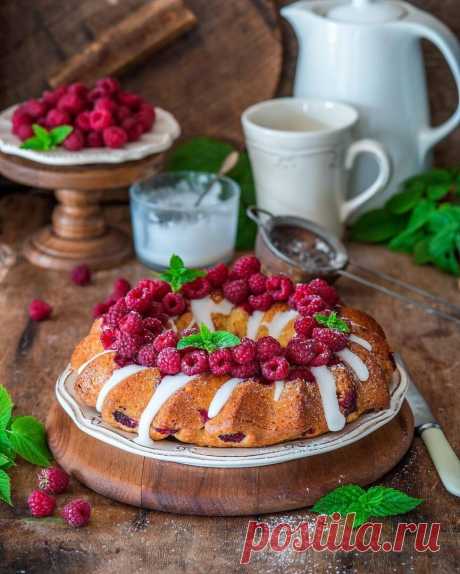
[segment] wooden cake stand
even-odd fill
[[[47,420],[48,441],[56,461],[66,470],[91,489],[112,499],[135,506],[183,514],[206,515],[250,515],[295,509],[311,505],[324,494],[340,485],[354,482],[363,486],[379,479],[397,464],[408,450],[413,438],[414,424],[412,413],[406,401],[397,416],[387,424],[354,444],[328,453],[267,466],[248,468],[206,468],[161,461],[129,453],[104,443],[80,431],[59,405],[54,401]]]
[[[152,175],[161,169],[164,154],[154,154],[143,159],[116,164],[102,164],[82,166],[50,166],[0,152],[0,173],[11,180],[33,187],[53,190],[59,204],[54,210],[52,216],[52,225],[40,230],[26,242],[24,254],[32,263],[45,268],[68,270],[81,263],[86,263],[93,269],[111,268],[131,256],[132,251],[130,238],[120,230],[107,225],[99,203],[105,190],[111,190],[129,186],[134,182]]]

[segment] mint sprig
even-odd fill
[[[13,403],[10,396],[4,386],[0,385],[0,500],[11,505],[11,481],[6,471],[13,466],[17,454],[30,463],[45,467],[50,465],[51,455],[47,446],[45,429],[41,422],[31,416],[12,416]]]
[[[227,331],[212,331],[203,323],[201,323],[199,333],[184,337],[177,343],[177,349],[181,350],[192,347],[205,350],[210,353],[220,348],[226,348],[235,346],[240,343],[239,337]]]
[[[160,274],[160,278],[169,283],[173,291],[176,292],[180,290],[183,285],[205,275],[204,271],[186,268],[182,259],[177,254],[173,254],[170,259],[168,270]]]
[[[348,325],[344,320],[339,317],[335,311],[332,311],[329,315],[325,315],[317,312],[314,316],[316,322],[328,328],[336,330],[342,332],[347,333],[351,330]]]
[[[412,497],[401,491],[396,489],[382,486],[375,486],[370,488],[366,491],[362,487],[352,484],[348,484],[337,488],[318,500],[312,508],[314,513],[330,515],[337,511],[343,516],[354,512],[355,516],[353,527],[357,527],[364,523],[371,517],[383,517],[397,515],[407,513],[423,502],[423,500]]]
[[[64,125],[58,126],[49,131],[38,124],[33,124],[32,129],[35,135],[34,137],[29,138],[22,143],[20,147],[24,149],[29,149],[39,151],[48,151],[54,149],[64,141],[73,130],[74,128],[69,125]]]

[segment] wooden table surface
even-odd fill
[[[411,534],[401,553],[295,553],[292,549],[281,555],[268,550],[254,555],[248,566],[239,565],[248,518],[208,518],[173,515],[141,510],[116,503],[94,494],[73,480],[69,493],[60,497],[59,503],[79,495],[88,498],[94,508],[90,526],[80,530],[69,529],[59,518],[33,519],[28,514],[26,498],[35,484],[36,468],[22,461],[12,471],[14,509],[0,503],[0,573],[144,573],[210,572],[211,568],[221,572],[308,573],[424,572],[453,573],[459,566],[459,501],[445,491],[420,439],[416,438],[409,452],[397,467],[384,478],[383,484],[400,488],[412,495],[425,499],[425,503],[407,517],[409,522],[441,522],[440,551],[436,553],[417,553],[413,548]],[[18,255],[17,263],[8,269],[0,269],[0,380],[12,394],[20,414],[33,414],[44,421],[52,398],[55,379],[66,365],[74,345],[89,330],[91,306],[108,293],[115,278],[122,275],[134,281],[145,274],[145,269],[134,260],[117,270],[96,273],[91,287],[74,287],[66,273],[42,270],[27,263],[20,255],[23,239],[49,218],[50,200],[43,194],[0,196],[0,242],[11,246]],[[402,354],[455,450],[460,453],[460,424],[458,414],[459,331],[451,324],[407,308],[380,294],[342,279],[338,289],[345,300],[373,314],[381,322],[394,349]],[[380,247],[350,245],[352,258],[364,265],[371,265],[440,294],[454,302],[460,301],[456,280],[433,269],[415,267],[405,255],[391,253]],[[33,325],[27,318],[27,304],[35,297],[43,298],[54,306],[53,320]],[[302,520],[312,521],[313,515],[306,510],[265,516],[271,527],[284,521],[294,527]],[[384,519],[384,539],[392,539],[398,518]]]

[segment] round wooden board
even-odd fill
[[[397,416],[391,422],[358,442],[339,450],[316,456],[263,467],[232,469],[221,469],[196,467],[160,461],[131,454],[101,442],[80,431],[58,404],[54,401],[47,420],[48,442],[57,462],[66,470],[91,489],[107,497],[136,506],[175,513],[213,516],[250,515],[295,509],[311,505],[324,494],[342,484],[355,483],[363,486],[376,481],[397,464],[407,451],[413,438],[414,426],[412,413],[406,401]]]

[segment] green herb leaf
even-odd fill
[[[18,417],[14,420],[8,433],[11,444],[14,449],[19,455],[30,463],[45,467],[50,465],[51,455],[47,446],[45,430],[42,424],[38,420],[31,416]]]
[[[357,502],[361,496],[365,494],[365,490],[358,485],[348,484],[337,488],[319,499],[312,508],[312,511],[316,513],[329,515],[335,512],[339,513],[342,515],[346,514],[351,504]]]
[[[159,275],[161,279],[169,283],[173,291],[176,292],[180,290],[183,285],[205,275],[205,274],[202,270],[187,269],[184,265],[183,260],[178,255],[174,254],[170,257],[169,269]]]
[[[423,187],[419,186],[417,187],[413,187],[407,190],[402,192],[395,195],[387,202],[386,207],[391,213],[398,214],[402,214],[406,213],[415,207],[418,201],[421,199]]]
[[[50,136],[48,131],[44,128],[38,124],[32,124],[32,129],[35,135],[39,140],[43,142],[45,149],[50,143]]]
[[[23,149],[29,149],[39,151],[43,151],[47,148],[45,148],[43,142],[38,138],[34,137],[26,139],[20,146]]]
[[[68,125],[57,126],[50,131],[48,131],[38,124],[33,124],[32,127],[35,136],[24,141],[20,147],[24,149],[29,149],[39,151],[47,151],[55,148],[66,139],[67,136],[73,131],[73,127]]]
[[[210,353],[219,348],[233,347],[240,343],[239,337],[227,331],[212,331],[203,323],[201,323],[199,328],[201,333],[183,337],[178,343],[176,348],[180,350],[192,347],[203,349]]]
[[[369,517],[369,513],[365,505],[365,501],[364,500],[366,495],[364,494],[361,500],[358,500],[351,503],[347,510],[346,514],[353,514],[355,515],[353,523],[353,528],[357,528],[363,524],[367,521]]]
[[[349,324],[348,326],[347,322],[340,318],[334,310],[329,315],[325,315],[317,312],[314,316],[315,320],[320,324],[328,328],[347,333],[350,331]]]
[[[3,431],[7,426],[10,420],[12,412],[13,404],[12,400],[8,392],[4,386],[0,384],[0,431]]]
[[[429,238],[423,238],[416,243],[414,247],[414,255],[415,263],[419,265],[425,264],[432,261],[432,257],[429,251]]]
[[[404,216],[393,214],[383,208],[366,212],[357,220],[351,228],[350,238],[355,241],[377,243],[385,241],[393,237],[403,230],[407,221]]]
[[[6,470],[14,465],[14,461],[4,454],[0,453],[0,469]]]
[[[0,452],[5,455],[9,458],[13,460],[15,459],[15,452],[8,437],[7,432],[8,431],[0,431]]]
[[[366,506],[370,515],[377,517],[382,517],[403,514],[412,510],[423,501],[420,499],[414,498],[399,490],[381,486],[375,486],[368,489],[366,493]]]
[[[74,128],[69,125],[61,125],[52,129],[49,133],[51,140],[51,148],[56,147],[64,141],[72,132]]]
[[[193,334],[188,336],[181,338],[177,344],[177,349],[182,350],[190,347],[199,348],[203,348],[203,343],[202,338],[200,334]]]
[[[240,343],[240,338],[232,333],[225,331],[217,331],[212,334],[212,339],[214,344],[219,348],[223,348],[234,347]]]
[[[12,506],[11,493],[11,483],[10,478],[5,471],[0,469],[0,500]]]

